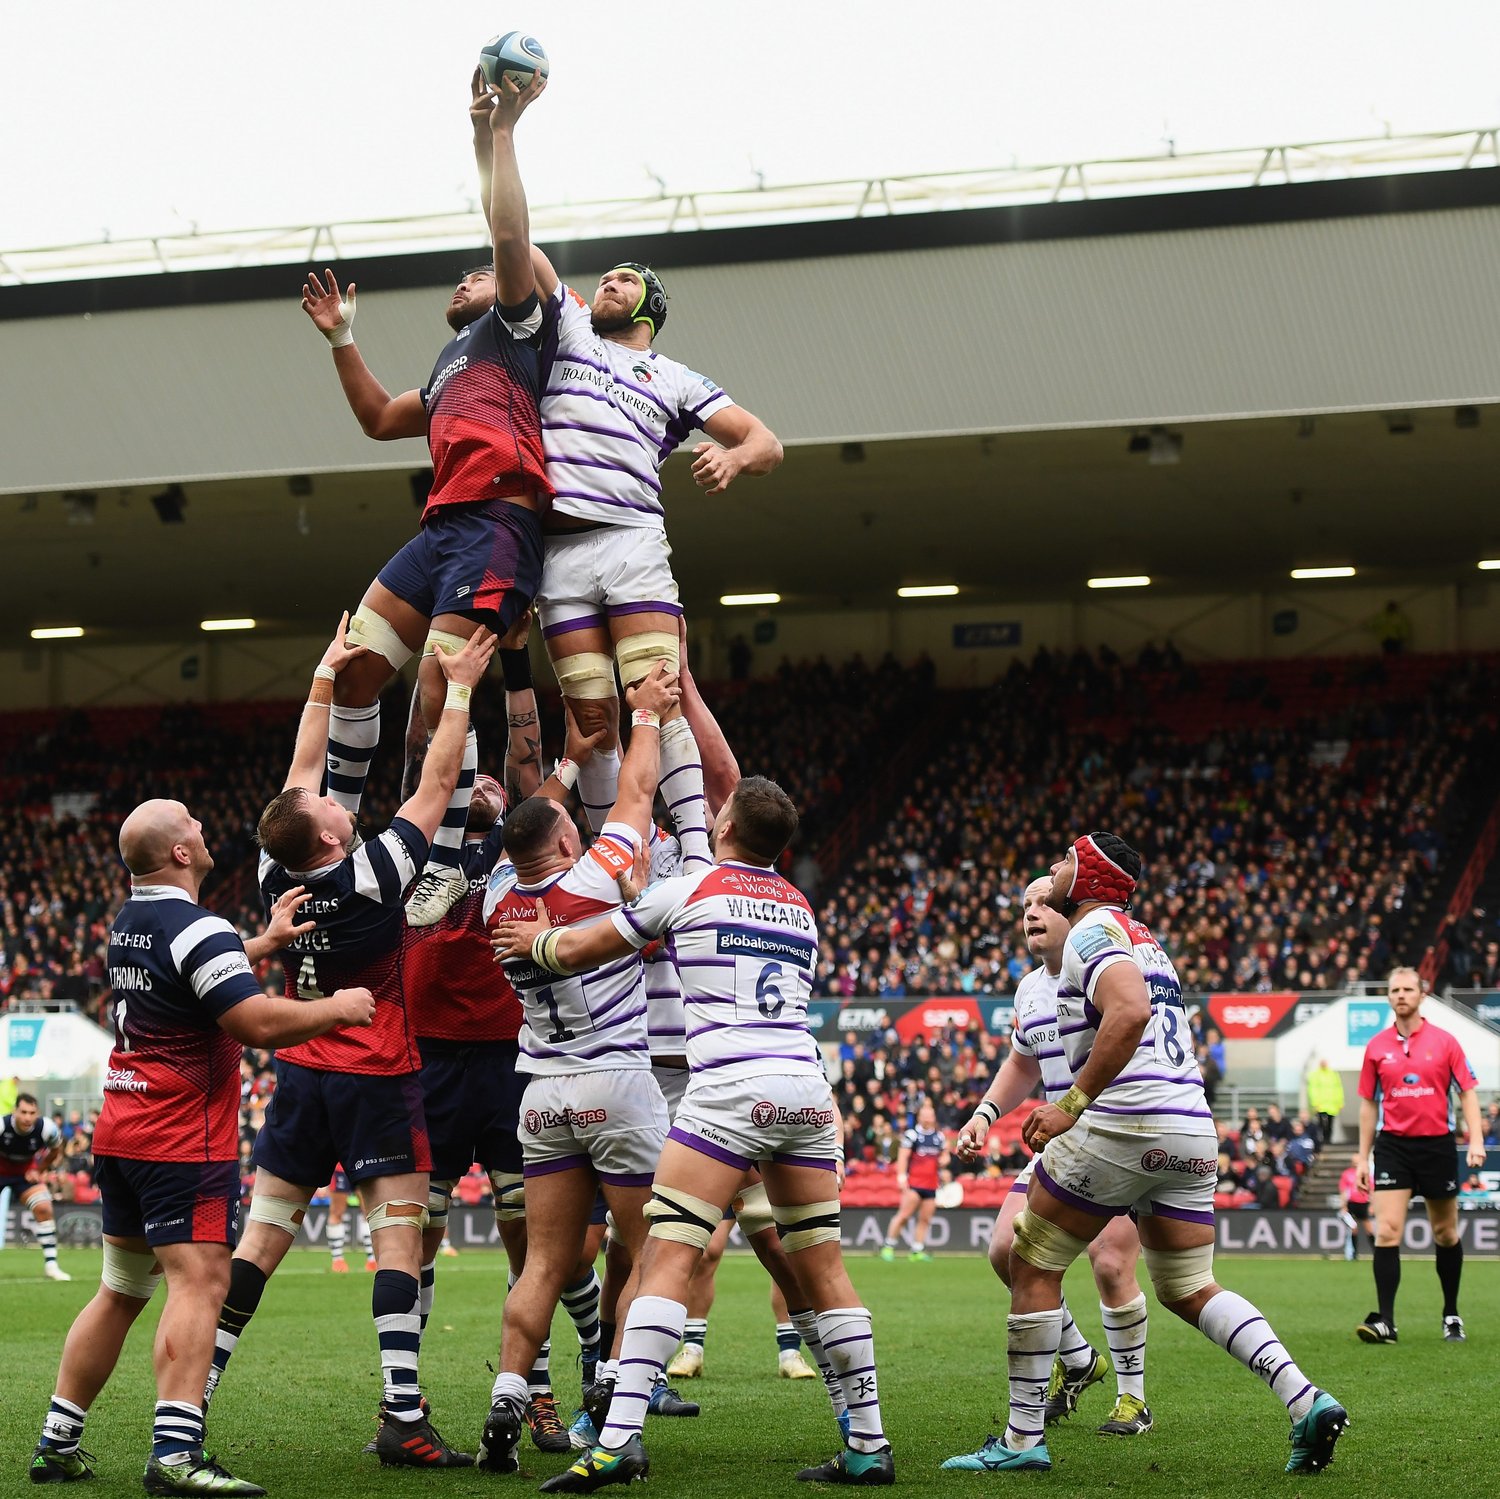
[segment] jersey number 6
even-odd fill
[[[775,983],[782,975],[782,966],[775,963],[767,963],[763,969],[757,982],[755,995],[759,1011],[764,1017],[774,1020],[780,1016],[786,1000]]]

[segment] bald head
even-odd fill
[[[174,857],[173,848],[180,845],[190,847],[194,841],[195,825],[185,806],[174,800],[154,799],[141,804],[125,818],[120,830],[119,847],[122,860],[133,877],[139,877],[159,871],[171,865],[187,868],[191,864]]]

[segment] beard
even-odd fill
[[[455,334],[476,321],[492,308],[494,302],[478,303],[471,300],[458,306],[450,305],[445,314],[446,321]]]
[[[625,312],[610,313],[593,310],[591,314],[591,325],[594,332],[599,335],[604,336],[618,332],[627,331],[634,326],[634,318]]]

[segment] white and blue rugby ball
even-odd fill
[[[479,64],[486,82],[492,87],[497,87],[502,76],[507,77],[519,88],[525,88],[531,81],[534,73],[539,72],[544,79],[548,77],[549,63],[545,50],[535,38],[520,31],[509,31],[493,38],[484,45],[479,55]]]

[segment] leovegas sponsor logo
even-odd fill
[[[1298,1000],[1296,993],[1269,993],[1265,994],[1225,994],[1211,996],[1208,1002],[1209,1015],[1226,1039],[1259,1039],[1269,1036],[1292,1011]]]

